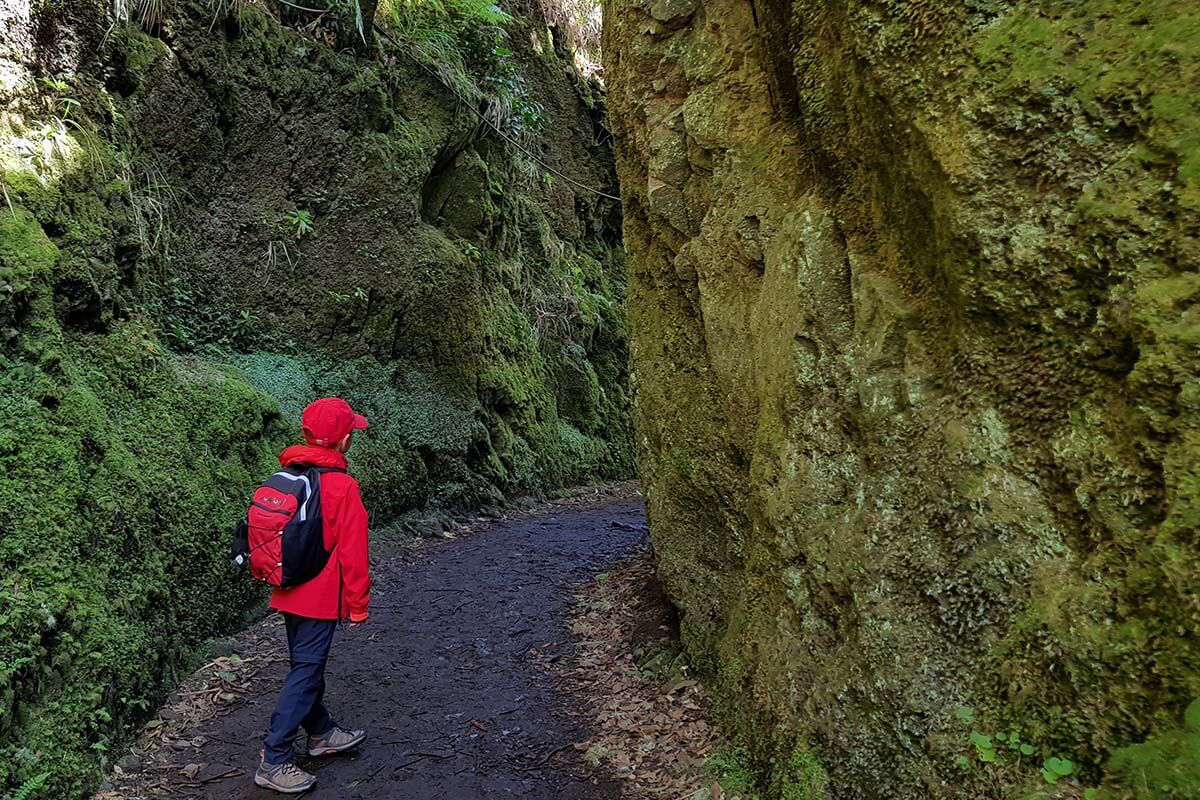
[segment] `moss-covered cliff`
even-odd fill
[[[69,797],[88,787],[133,723],[192,660],[194,647],[236,624],[257,595],[226,563],[228,532],[249,492],[291,437],[300,408],[316,395],[341,393],[373,419],[351,456],[377,533],[405,516],[440,515],[633,470],[627,418],[623,270],[617,203],[572,187],[502,142],[442,85],[485,89],[471,98],[560,173],[610,192],[614,181],[595,86],[575,75],[533,5],[512,5],[506,45],[494,25],[470,29],[447,14],[419,22],[468,48],[488,44],[487,63],[414,61],[395,47],[369,47],[335,14],[314,18],[268,3],[172,2],[142,26],[113,19],[111,3],[48,1],[4,6],[0,35],[0,404],[0,576],[0,792],[49,771],[44,796]]]
[[[1177,798],[1200,796],[1200,705],[1184,710],[1200,693],[1200,311],[1200,18],[1188,2],[943,2],[607,0],[604,49],[631,263],[630,316],[640,457],[662,577],[682,609],[687,645],[714,678],[729,714],[769,768],[775,793],[787,797],[880,798],[1078,796]]]

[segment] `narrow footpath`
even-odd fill
[[[572,700],[560,692],[540,664],[570,657],[574,643],[568,625],[573,589],[636,550],[645,535],[641,497],[627,495],[554,506],[536,514],[484,526],[447,541],[432,542],[414,549],[377,547],[374,568],[375,590],[370,621],[360,628],[339,630],[329,667],[326,703],[341,725],[366,728],[370,738],[357,754],[329,759],[300,759],[304,766],[317,772],[320,783],[305,797],[334,799],[459,800],[508,797],[549,800],[616,800],[622,787],[585,763],[576,745],[590,735],[570,713]],[[269,618],[235,639],[231,654],[208,664],[209,682],[183,687],[162,709],[99,798],[265,798],[277,796],[251,783],[261,739],[287,664],[279,619]]]

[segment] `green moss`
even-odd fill
[[[42,227],[29,211],[20,207],[8,209],[0,217],[0,289],[9,295],[23,293],[38,279],[47,277],[55,265],[59,251],[46,235]]]
[[[1194,700],[1187,709],[1183,727],[1164,731],[1145,742],[1117,750],[1107,762],[1104,786],[1099,796],[1103,800],[1131,799],[1142,800],[1194,800],[1200,796],[1200,700]]]
[[[1135,95],[1147,101],[1137,103],[1128,121],[1141,127],[1149,142],[1176,156],[1179,180],[1193,187],[1200,178],[1200,94],[1193,87],[1200,85],[1200,25],[1186,0],[1155,0],[1133,6],[1112,0],[1082,6],[1065,2],[1019,7],[1002,18],[977,45],[981,65],[998,75],[1002,86],[1049,93],[1060,87],[1098,116],[1108,104]],[[1086,25],[1087,35],[1080,38],[1077,33]]]
[[[235,578],[224,557],[230,521],[239,513],[241,495],[269,467],[274,449],[282,443],[274,405],[268,398],[213,367],[199,363],[178,363],[146,347],[146,332],[129,323],[84,349],[66,342],[52,369],[5,363],[0,374],[0,403],[9,422],[0,441],[0,566],[13,588],[0,623],[5,688],[0,697],[0,783],[11,786],[46,770],[53,776],[47,786],[57,796],[79,795],[93,780],[106,752],[117,750],[125,729],[192,663],[193,647],[237,622],[256,591]]]
[[[778,779],[780,784],[778,795],[782,800],[824,800],[827,796],[828,777],[816,755],[811,749],[801,745],[795,749]]]
[[[756,790],[760,787],[761,779],[758,771],[754,768],[749,753],[743,748],[725,748],[717,751],[705,761],[705,769],[715,775],[723,790],[754,800],[758,797]]]
[[[139,86],[147,80],[159,60],[169,55],[169,50],[162,40],[148,35],[132,26],[116,26],[113,31],[114,44],[124,57],[124,66],[129,79],[135,86]]]
[[[413,511],[467,511],[517,493],[548,492],[568,483],[632,474],[622,312],[624,271],[620,253],[600,240],[614,233],[607,207],[557,194],[523,174],[506,150],[477,141],[456,171],[439,160],[475,138],[474,121],[456,112],[440,87],[406,61],[375,60],[322,45],[252,6],[215,23],[208,0],[184,0],[166,7],[168,40],[123,25],[111,30],[104,4],[79,4],[37,29],[78,45],[89,57],[71,73],[69,95],[80,102],[68,124],[31,74],[0,120],[4,197],[0,202],[0,411],[11,423],[0,427],[0,570],[6,585],[0,616],[0,794],[47,770],[46,797],[80,796],[97,782],[149,708],[195,664],[193,653],[206,637],[234,629],[260,596],[225,561],[229,527],[284,445],[298,441],[296,419],[316,395],[341,394],[372,419],[349,455],[374,521],[381,525]],[[538,61],[539,79],[573,132],[591,125],[563,71]],[[441,176],[455,199],[442,223],[462,226],[474,249],[422,217],[422,191]],[[571,320],[551,333],[539,329],[535,296],[560,299]],[[315,230],[302,235],[282,221],[297,208],[314,214]],[[572,142],[547,140],[547,156],[564,159]],[[259,126],[263,112],[278,118],[279,125]],[[46,54],[59,43],[38,35]],[[63,3],[34,11],[58,14]]]
[[[793,2],[784,11],[706,3],[703,20],[646,36],[643,11],[627,1],[606,4],[608,83],[624,191],[640,455],[663,584],[684,610],[683,632],[693,663],[714,670],[720,706],[749,743],[782,761],[796,737],[817,744],[833,796],[946,798],[972,795],[942,735],[947,708],[970,701],[1076,762],[1084,780],[1098,780],[1111,753],[1173,728],[1185,704],[1197,695],[1197,449],[1199,442],[1195,259],[1198,18],[1182,0],[1017,3],[881,2]],[[648,189],[666,168],[687,176],[682,191],[691,232]],[[688,163],[657,158],[682,113]],[[747,41],[766,57],[741,59]]]

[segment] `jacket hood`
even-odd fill
[[[279,457],[280,464],[285,467],[298,463],[304,463],[319,467],[335,468],[343,470],[347,470],[347,461],[345,455],[335,449],[314,445],[294,445],[284,450]]]

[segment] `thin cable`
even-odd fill
[[[489,119],[472,103],[463,97],[436,72],[418,59],[384,29],[373,21],[372,26],[374,31],[395,46],[414,63],[441,85],[461,104],[467,108],[502,139],[523,153],[550,173],[581,189],[601,197],[620,202],[620,197],[597,189],[577,181],[544,161],[502,130]],[[319,14],[329,13],[329,9],[314,9],[298,5],[287,0],[275,0],[283,5],[299,10]]]

